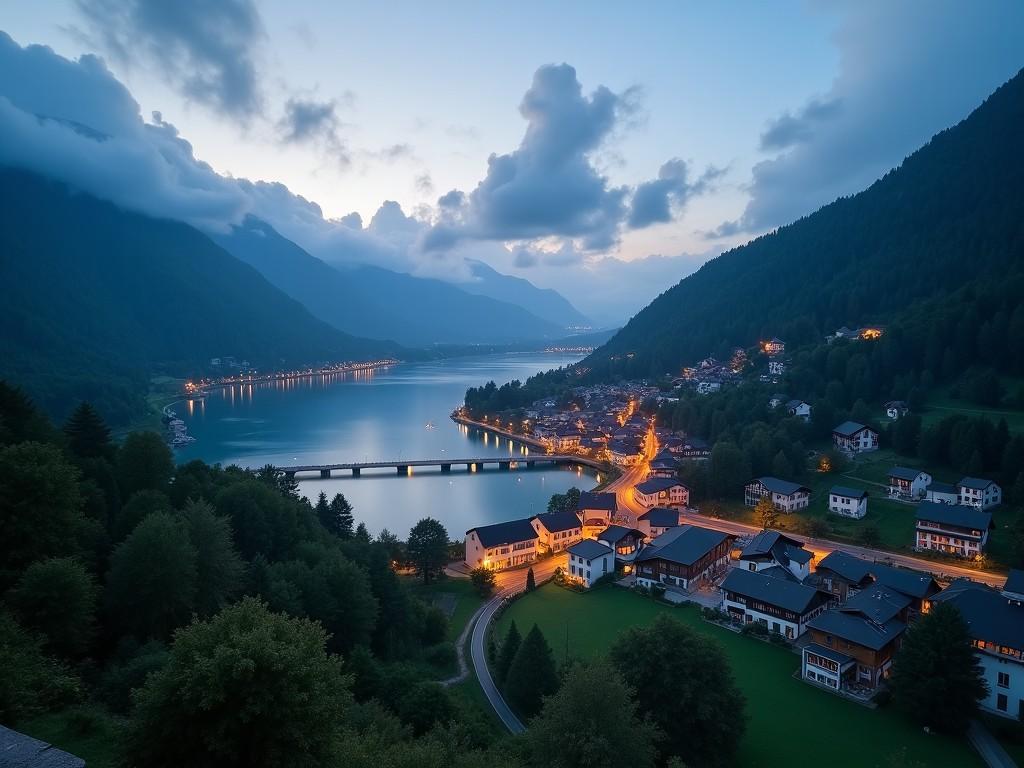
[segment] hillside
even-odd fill
[[[732,346],[752,346],[760,337],[779,336],[792,346],[817,340],[840,326],[891,322],[914,313],[915,305],[930,300],[941,310],[955,294],[965,313],[989,311],[984,295],[1007,286],[1024,271],[1024,133],[1024,73],[1017,74],[961,123],[941,133],[864,192],[837,201],[796,222],[721,255],[661,295],[586,361],[595,375],[650,375],[672,370],[710,354],[721,355]]]
[[[0,376],[30,387],[36,400],[60,416],[82,398],[90,398],[114,421],[124,420],[140,410],[148,375],[160,368],[179,374],[206,363],[213,356],[232,355],[259,365],[273,366],[401,354],[398,345],[356,338],[328,326],[200,232],[184,224],[131,213],[28,172],[0,169],[0,326]]]
[[[562,328],[590,326],[590,320],[579,311],[563,296],[555,290],[539,288],[525,279],[499,273],[484,262],[467,259],[467,263],[473,275],[474,281],[457,284],[461,289],[469,293],[486,296],[520,306],[535,315]]]
[[[335,268],[312,256],[296,244],[280,235],[267,223],[251,217],[229,234],[215,237],[218,243],[230,253],[255,268],[272,283],[307,307],[315,316],[341,330],[381,339],[393,339],[408,346],[426,346],[439,343],[498,343],[565,336],[562,326],[542,319],[518,306],[481,295],[473,295],[452,284],[440,280],[420,278],[369,265]]]

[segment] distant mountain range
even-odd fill
[[[591,321],[574,307],[565,297],[553,289],[538,288],[526,279],[501,274],[485,263],[477,260],[466,259],[473,276],[473,281],[457,284],[459,288],[469,293],[481,295],[520,306],[538,317],[558,326],[560,329],[590,327]]]
[[[914,309],[940,303],[928,311],[935,317],[954,297],[968,327],[992,309],[992,301],[1024,273],[1024,71],[1006,83],[961,123],[942,132],[862,193],[836,201],[805,218],[717,257],[661,295],[585,361],[593,377],[658,375],[712,354],[723,355],[733,346],[750,347],[763,337],[780,336],[792,345],[814,341],[841,326],[894,322],[912,311],[919,326],[923,315]],[[991,328],[1016,328],[1024,322],[1019,293],[1015,304],[991,319]],[[984,339],[957,340],[958,346],[983,344]]]

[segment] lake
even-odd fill
[[[405,459],[462,458],[519,454],[521,447],[507,439],[465,428],[451,421],[449,413],[461,404],[466,389],[493,380],[499,384],[579,361],[579,356],[532,353],[452,359],[427,363],[405,364],[364,372],[259,383],[212,390],[206,398],[173,405],[196,441],[174,451],[179,463],[198,458],[210,463],[256,467],[269,463],[280,466]],[[437,469],[417,469],[412,477],[399,477],[394,470],[364,471],[361,477],[300,478],[301,493],[314,500],[322,490],[330,497],[340,492],[352,503],[357,521],[364,522],[373,535],[385,527],[404,539],[412,525],[426,515],[440,519],[454,540],[473,526],[523,517],[545,510],[549,497],[575,486],[585,490],[597,484],[594,474],[572,468],[501,471],[492,467],[473,474],[455,465],[449,475]]]

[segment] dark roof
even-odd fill
[[[772,557],[787,566],[790,559],[802,564],[808,562],[813,555],[808,551],[802,549],[801,543],[774,530],[767,530],[756,534],[743,549],[740,555],[741,559],[752,559],[762,557]]]
[[[541,522],[548,531],[553,532],[560,532],[581,527],[579,516],[574,512],[555,512],[537,515],[532,518]]]
[[[911,604],[912,599],[906,595],[892,588],[876,582],[847,600],[839,610],[848,613],[856,613],[862,615],[875,623],[882,624],[896,617]]]
[[[614,544],[631,534],[635,535],[638,538],[643,538],[644,534],[640,530],[617,525],[610,525],[598,534],[597,541],[605,541]]]
[[[853,583],[861,583],[870,575],[872,563],[839,550],[835,550],[820,561],[817,567],[817,571],[824,569],[830,570],[839,576]]]
[[[724,541],[729,538],[728,534],[696,526],[686,525],[669,531],[654,540],[637,559],[641,561],[660,559],[684,565],[691,565],[697,561]]]
[[[588,539],[585,539],[567,548],[568,553],[582,557],[587,560],[595,559],[613,552],[611,548],[597,541]]]
[[[931,575],[908,569],[900,568],[876,563],[870,565],[870,572],[876,581],[913,598],[921,599],[926,597],[938,590],[938,584]]]
[[[654,527],[667,527],[679,525],[679,511],[675,509],[671,509],[662,507],[654,507],[638,517],[638,520],[644,520]]]
[[[984,531],[988,529],[991,523],[991,513],[970,505],[946,504],[930,501],[924,501],[919,504],[916,514],[916,519],[962,528],[977,529]]]
[[[866,491],[843,486],[833,486],[830,490],[831,494],[848,497],[858,498],[862,498],[868,495]]]
[[[58,749],[47,743],[0,725],[0,765],[12,768],[85,768],[85,760]]]
[[[582,492],[577,505],[577,509],[581,510],[590,509],[598,509],[613,512],[617,511],[617,503],[615,493],[597,492]]]
[[[1018,569],[1011,569],[1004,585],[1004,591],[1016,594],[1024,595],[1024,570]]]
[[[948,588],[934,596],[933,600],[952,603],[957,607],[968,625],[971,636],[976,639],[1017,649],[1024,649],[1024,607],[1009,600],[997,590],[979,583],[962,580],[953,582]]]
[[[956,495],[957,493],[957,489],[955,485],[933,481],[926,489],[928,492],[949,494]]]
[[[685,484],[674,478],[663,478],[655,477],[636,484],[635,489],[642,494],[650,494],[665,491],[675,486],[680,486],[685,487]]]
[[[852,657],[825,646],[814,643],[810,643],[804,647],[806,651],[831,660],[841,665],[855,661]]]
[[[976,490],[983,490],[994,483],[994,481],[988,479],[972,477],[964,477],[959,481],[958,486],[960,486]]]
[[[801,614],[810,608],[819,594],[819,590],[803,584],[740,568],[732,568],[722,583],[722,589],[756,599],[775,606]]]
[[[813,557],[813,553],[810,551],[798,546],[793,546],[787,545],[783,547],[784,553],[789,559],[802,565],[808,563]]]
[[[759,482],[771,492],[777,493],[788,496],[793,494],[801,490],[810,492],[810,489],[797,483],[794,483],[769,476],[756,478],[753,482]]]
[[[849,437],[865,429],[870,429],[866,425],[852,421],[846,421],[834,428],[833,433],[838,434],[845,437]]]
[[[538,539],[537,534],[529,519],[520,519],[470,529],[465,533],[475,532],[483,546],[488,548],[511,543]]]
[[[856,644],[878,651],[905,631],[906,625],[898,619],[893,619],[883,624],[877,624],[856,613],[845,613],[837,609],[824,612],[808,622],[808,627],[842,638]]]
[[[925,470],[895,466],[889,471],[888,476],[909,481],[914,481]]]

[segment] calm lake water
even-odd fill
[[[431,363],[405,364],[368,372],[261,383],[214,390],[204,399],[173,406],[197,441],[175,452],[179,463],[199,458],[211,463],[256,467],[269,463],[279,466],[404,459],[467,458],[496,455],[519,455],[522,446],[453,423],[448,415],[461,403],[466,389],[494,379],[499,384],[578,361],[579,357],[536,353],[453,359]],[[343,493],[355,508],[355,516],[375,534],[385,527],[404,538],[413,524],[426,515],[442,520],[452,538],[459,539],[469,527],[543,512],[551,495],[575,486],[585,490],[596,485],[596,476],[570,468],[500,471],[496,468],[471,474],[457,466],[443,476],[438,469],[417,469],[412,477],[399,477],[393,469],[362,473],[360,478],[342,477],[301,479],[301,492],[314,500],[319,493]]]

